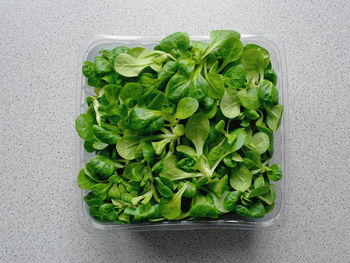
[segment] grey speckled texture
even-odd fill
[[[350,1],[250,1],[131,1],[69,1],[65,0],[47,1],[10,1],[0,0],[0,85],[1,89],[0,104],[0,262],[209,262],[349,262],[350,254],[350,173],[350,147],[349,143],[350,127],[350,28]],[[273,32],[281,38],[285,45],[289,73],[290,109],[290,157],[291,171],[289,175],[288,220],[284,225],[252,232],[215,230],[205,231],[138,233],[120,233],[112,235],[93,235],[85,231],[77,222],[73,191],[75,182],[74,165],[75,75],[79,44],[90,35],[97,33],[129,35],[159,35],[181,30],[197,35],[204,34],[215,28],[232,28],[244,33]]]

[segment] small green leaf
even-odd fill
[[[283,105],[276,105],[271,107],[269,106],[265,106],[265,109],[267,113],[266,121],[269,128],[274,132],[276,132],[280,124],[283,111]]]
[[[177,193],[173,195],[171,199],[161,198],[159,205],[160,213],[163,217],[169,220],[174,220],[181,215],[181,198],[187,187],[188,183],[186,183]]]
[[[270,142],[269,137],[266,133],[262,132],[258,132],[253,135],[250,146],[257,152],[260,154],[263,154],[268,149]]]
[[[227,88],[226,87],[225,92],[220,102],[220,107],[221,111],[225,117],[229,118],[233,118],[237,117],[240,113],[240,103],[236,96],[237,92],[234,91],[234,90]]]
[[[142,93],[142,88],[140,84],[132,82],[129,82],[122,88],[119,94],[119,98],[124,102],[128,100],[129,99],[133,100],[137,100],[141,97]]]
[[[197,100],[193,98],[189,97],[185,97],[180,100],[177,106],[175,117],[179,119],[186,119],[192,115],[196,112],[199,106],[199,104]]]
[[[88,141],[92,140],[94,137],[92,129],[92,125],[94,124],[94,121],[91,115],[85,113],[80,115],[79,115],[77,119],[76,120],[76,129],[80,137],[85,140]]]
[[[208,76],[207,80],[210,86],[209,91],[208,89],[209,96],[213,97],[211,98],[221,99],[224,94],[225,91],[224,82],[223,76],[220,74],[213,73],[209,73]]]
[[[250,88],[243,89],[238,92],[237,95],[238,98],[243,107],[253,110],[257,109],[261,106],[260,105],[258,94],[258,90],[255,88],[250,87]]]
[[[93,179],[86,175],[86,172],[85,174],[84,169],[83,169],[79,172],[78,177],[78,186],[83,189],[87,190],[91,190],[93,187],[97,182],[93,180]]]
[[[192,141],[192,142],[195,146],[197,154],[197,158],[198,158],[202,155],[203,151],[203,146],[205,142],[205,141],[209,134],[210,126],[208,118],[202,113],[196,113],[190,117],[186,124],[185,130],[185,134],[186,138],[187,138]]]
[[[279,164],[274,164],[269,167],[269,170],[267,170],[267,175],[269,179],[270,180],[275,181],[279,181],[282,177],[282,172]]]
[[[231,170],[230,181],[231,186],[235,189],[242,192],[246,191],[250,187],[252,180],[252,174],[249,170],[249,169],[244,166],[240,166]]]
[[[141,137],[137,136],[128,136],[122,138],[117,141],[116,148],[119,155],[123,158],[127,160],[131,160],[135,159],[135,152],[136,148],[141,141]]]

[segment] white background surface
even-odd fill
[[[350,257],[350,160],[350,113],[350,1],[148,1],[26,1],[0,1],[0,179],[0,262],[237,262],[348,262]],[[288,176],[289,192],[287,201],[288,221],[283,225],[253,232],[226,230],[130,233],[95,235],[88,233],[78,224],[73,191],[76,177],[74,173],[75,99],[76,62],[80,43],[89,36],[97,33],[127,35],[160,35],[182,30],[194,35],[208,34],[211,29],[236,29],[242,33],[275,33],[284,43],[288,63],[290,111],[290,155],[291,172]]]

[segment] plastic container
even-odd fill
[[[169,222],[129,224],[104,223],[98,222],[89,215],[88,207],[83,199],[87,191],[80,189],[76,184],[78,207],[79,221],[82,226],[89,231],[95,232],[100,230],[110,232],[126,230],[137,231],[176,230],[203,229],[214,228],[239,229],[255,229],[272,225],[281,220],[285,212],[286,179],[288,176],[288,160],[287,156],[288,152],[287,138],[288,126],[288,99],[286,65],[286,61],[283,47],[280,41],[276,36],[269,34],[262,34],[258,35],[241,35],[241,39],[243,44],[253,43],[261,46],[268,50],[270,54],[272,66],[278,76],[277,88],[279,92],[279,103],[284,105],[284,112],[280,127],[275,134],[275,138],[274,145],[275,149],[274,156],[270,163],[280,163],[284,178],[275,184],[276,195],[275,206],[274,210],[260,219],[253,219],[238,217],[215,220],[210,220],[190,221],[184,220],[176,222]],[[151,50],[164,36],[123,36],[101,35],[94,35],[81,44],[77,69],[76,116],[86,111],[87,105],[84,98],[93,94],[93,89],[87,85],[87,81],[81,72],[82,65],[85,60],[93,61],[94,57],[98,55],[98,51],[105,49],[110,49],[120,45],[131,47],[140,46]],[[76,171],[74,175],[76,178],[80,170],[93,155],[86,152],[83,146],[83,140],[76,134]],[[209,42],[209,36],[191,36],[190,39],[200,41]]]

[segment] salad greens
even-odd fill
[[[228,213],[246,217],[257,218],[262,217],[273,209],[276,194],[272,183],[282,178],[280,164],[269,164],[273,154],[273,134],[279,127],[284,107],[278,104],[277,77],[272,67],[268,50],[254,44],[243,45],[238,32],[227,30],[216,30],[211,32],[211,43],[191,41],[186,33],[180,32],[167,36],[152,51],[141,47],[130,48],[119,46],[111,50],[103,50],[92,61],[85,61],[82,70],[89,86],[94,87],[95,95],[86,98],[88,109],[76,119],[76,130],[84,142],[84,147],[87,152],[96,154],[85,165],[78,175],[78,187],[89,191],[84,199],[89,207],[90,215],[98,221],[119,223],[156,222],[164,220],[190,220],[202,218],[218,218]]]

